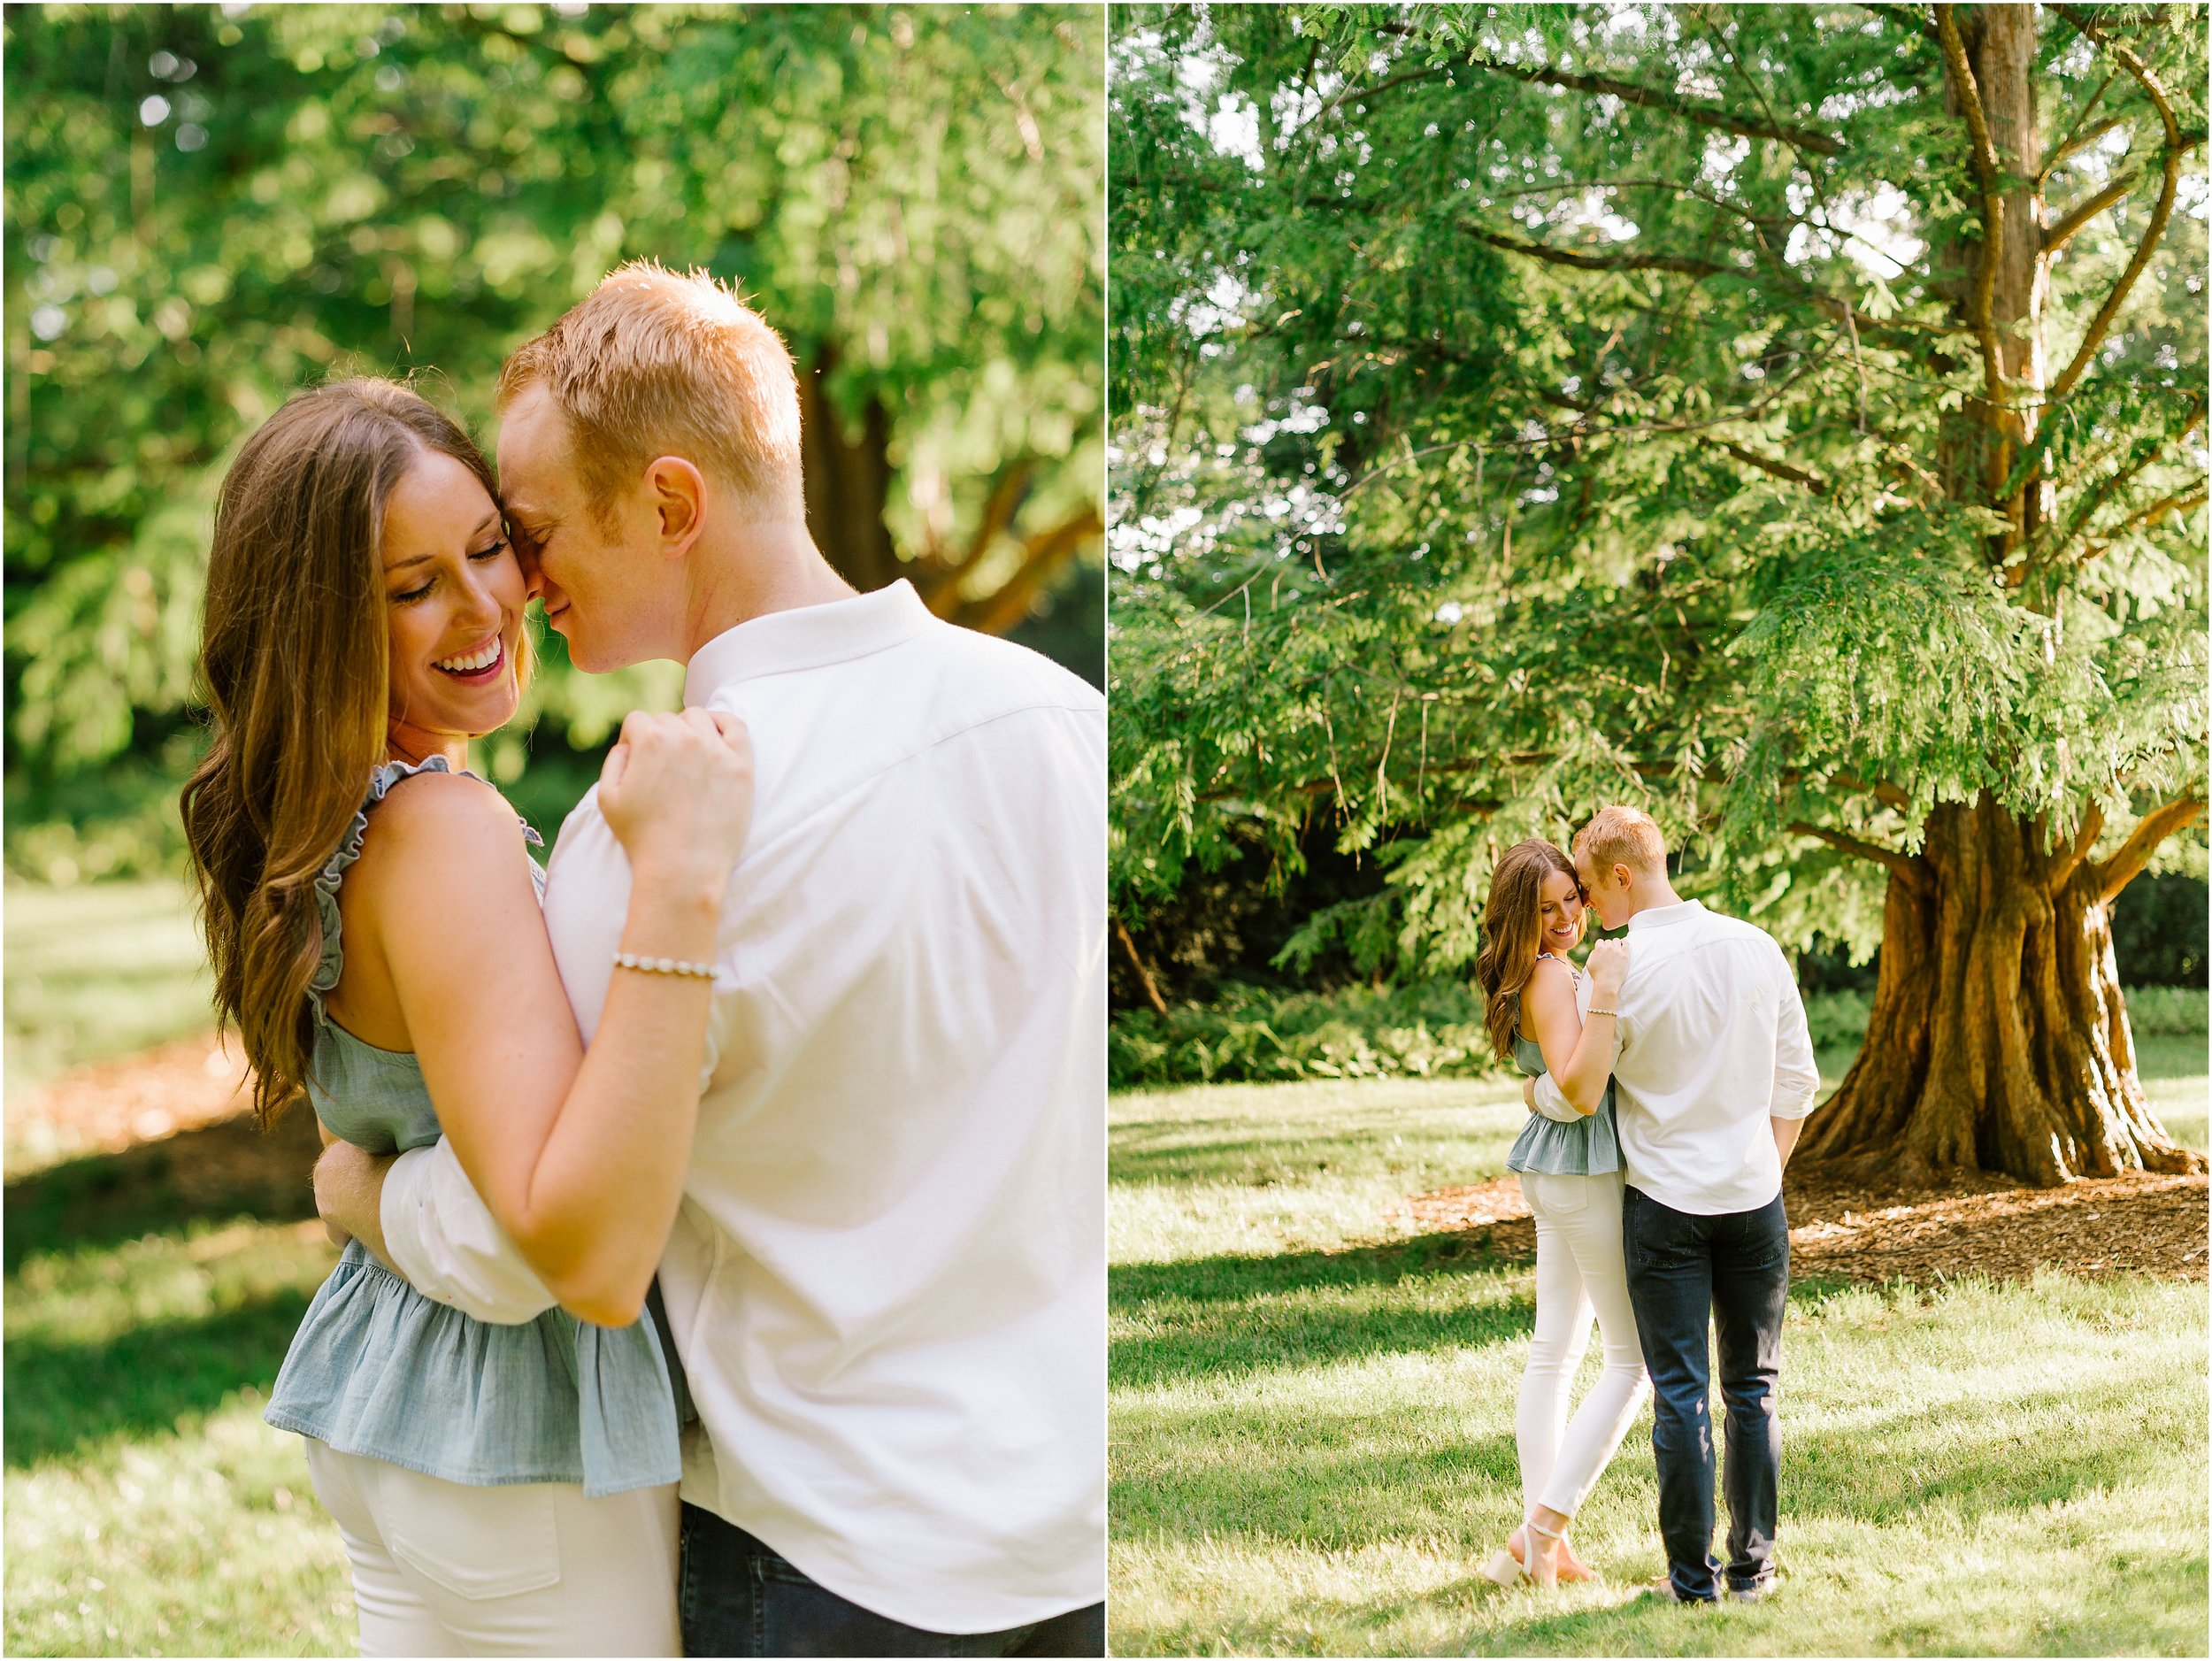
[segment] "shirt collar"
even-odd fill
[[[712,638],[696,651],[687,666],[683,702],[687,708],[702,705],[719,688],[764,675],[816,667],[866,656],[911,639],[936,620],[906,580],[889,587],[848,599],[772,612],[747,620]]]
[[[1690,920],[1705,914],[1706,909],[1699,900],[1688,900],[1667,906],[1650,908],[1634,914],[1630,919],[1628,926],[1631,931],[1666,927]]]

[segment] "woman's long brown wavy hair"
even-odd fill
[[[1494,870],[1480,927],[1482,943],[1475,964],[1475,976],[1486,999],[1485,1027],[1498,1058],[1509,1059],[1520,1023],[1521,996],[1538,962],[1541,931],[1540,891],[1546,878],[1557,872],[1577,880],[1575,866],[1564,853],[1546,840],[1532,839],[1515,845],[1501,857]]]
[[[315,1037],[307,989],[321,957],[321,931],[312,881],[337,849],[387,749],[389,692],[388,615],[380,545],[385,504],[417,456],[431,450],[459,460],[498,501],[493,471],[465,432],[418,394],[391,381],[360,378],[333,383],[293,397],[247,442],[225,479],[217,505],[206,588],[201,673],[213,730],[211,749],[182,791],[182,816],[213,966],[219,1020],[236,1027],[253,1071],[252,1108],[265,1129],[303,1089]]]

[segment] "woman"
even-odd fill
[[[203,656],[214,742],[184,792],[184,821],[202,894],[221,1016],[242,1032],[264,1125],[303,1092],[331,1135],[387,1153],[449,1137],[480,1194],[565,1306],[519,1326],[488,1326],[426,1298],[354,1242],[315,1299],[279,1375],[267,1419],[303,1434],[316,1492],[338,1522],[353,1568],[364,1655],[676,1654],[677,1420],[672,1382],[643,1301],[679,1193],[639,1177],[631,1158],[644,1140],[693,1134],[720,901],[750,815],[750,771],[742,727],[703,715],[633,717],[603,773],[599,800],[635,872],[618,973],[587,1057],[543,929],[530,834],[492,787],[464,771],[467,742],[512,717],[525,674],[526,581],[503,527],[490,467],[460,428],[405,388],[364,379],[296,396],[246,442],[220,492],[208,577]]]
[[[1532,1077],[1548,1072],[1574,1110],[1570,1120],[1532,1112],[1508,1157],[1535,1219],[1538,1245],[1534,1331],[1516,1414],[1525,1522],[1483,1571],[1502,1585],[1527,1577],[1540,1586],[1597,1578],[1575,1555],[1566,1539],[1569,1523],[1609,1461],[1648,1389],[1625,1280],[1621,1230],[1623,1181],[1609,1076],[1616,1051],[1616,1005],[1629,961],[1625,942],[1601,942],[1592,950],[1586,975],[1576,972],[1567,955],[1583,938],[1586,910],[1575,869],[1565,855],[1547,842],[1531,839],[1508,850],[1493,872],[1475,973],[1486,1000],[1486,1026],[1496,1054]],[[1594,1308],[1602,1334],[1603,1371],[1570,1420],[1566,1413],[1571,1384],[1586,1343]]]

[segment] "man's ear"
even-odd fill
[[[692,462],[677,456],[663,456],[651,462],[646,470],[645,482],[657,521],[659,539],[664,552],[673,558],[686,556],[703,528],[706,487],[702,473]]]

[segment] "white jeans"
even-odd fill
[[[678,1656],[681,1651],[676,1599],[680,1503],[675,1484],[587,1500],[573,1483],[465,1487],[334,1450],[311,1438],[305,1441],[309,1468],[319,1499],[336,1521],[352,1566],[363,1657],[523,1656]]]
[[[1571,1518],[1596,1482],[1649,1390],[1626,1283],[1622,1240],[1623,1173],[1597,1177],[1520,1173],[1522,1188],[1535,1219],[1538,1247],[1534,1332],[1517,1408],[1517,1432],[1525,1517],[1541,1505]],[[1602,1337],[1603,1369],[1571,1419],[1566,1412],[1571,1382],[1586,1345],[1594,1310]]]

